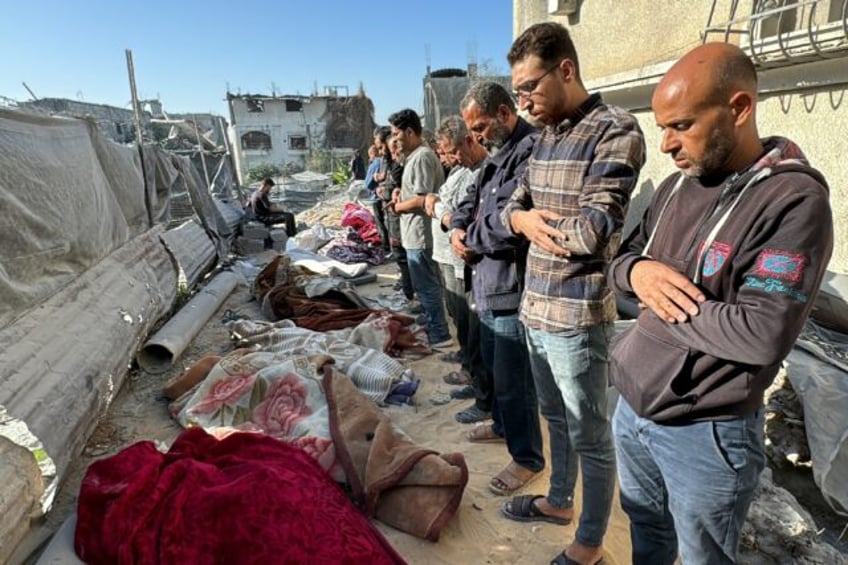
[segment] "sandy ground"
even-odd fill
[[[538,523],[524,524],[508,520],[501,515],[500,509],[505,499],[489,492],[487,486],[489,479],[510,461],[503,444],[470,444],[464,437],[470,426],[457,423],[453,417],[456,412],[472,404],[472,400],[443,402],[452,387],[442,382],[442,375],[458,367],[440,361],[435,354],[409,363],[422,382],[416,396],[416,406],[387,408],[393,420],[419,444],[441,452],[458,452],[463,454],[469,468],[470,478],[458,513],[444,530],[438,544],[424,541],[376,522],[376,526],[410,564],[546,564],[572,540],[576,526],[558,526]],[[169,445],[181,430],[167,414],[167,404],[160,391],[163,383],[207,353],[225,354],[233,349],[223,322],[228,311],[252,317],[262,317],[246,287],[239,287],[225,302],[170,371],[160,375],[148,374],[138,370],[133,371],[105,417],[71,470],[57,498],[56,506],[46,520],[45,531],[57,528],[74,507],[80,482],[86,468],[92,461],[115,453],[136,441],[153,440],[163,446]],[[630,563],[630,545],[627,521],[616,496],[605,545],[607,565]],[[358,288],[365,295],[390,294],[397,268],[391,263],[377,268],[378,281]],[[526,489],[524,493],[546,493],[549,476],[547,472]],[[576,506],[579,510],[581,504],[578,485]]]

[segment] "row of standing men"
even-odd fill
[[[505,442],[512,461],[488,483],[492,493],[507,496],[529,484],[545,467],[538,412],[547,420],[550,440],[550,484],[546,494],[514,496],[501,507],[506,518],[566,524],[579,519],[574,539],[552,563],[600,563],[618,474],[621,504],[630,520],[634,564],[708,564],[736,562],[740,532],[764,462],[762,396],[801,330],[830,258],[834,238],[826,181],[792,141],[782,137],[760,138],[756,124],[757,74],[751,60],[734,45],[710,42],[687,53],[663,76],[652,97],[653,118],[662,131],[661,151],[670,155],[679,171],[659,184],[640,223],[622,243],[622,231],[630,200],[646,158],[645,138],[636,117],[584,89],[576,48],[566,28],[551,22],[528,27],[508,52],[514,93],[493,82],[476,82],[461,101],[458,115],[442,120],[434,152],[425,140],[417,113],[406,108],[389,116],[390,125],[375,132],[375,151],[383,157],[365,179],[379,194],[374,213],[399,243],[395,248],[406,295],[418,294],[433,347],[452,344],[443,304],[457,327],[462,366],[472,385],[475,404],[456,415],[461,423],[493,419],[468,433],[469,442]],[[617,295],[639,302],[639,317],[627,330],[613,337]],[[620,393],[612,420],[608,416],[608,383]],[[578,468],[582,477],[581,512],[575,514],[574,499]],[[518,108],[545,125],[540,133],[517,113]]]

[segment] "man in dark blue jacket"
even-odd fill
[[[459,106],[468,128],[482,144],[495,153],[484,162],[474,187],[452,217],[451,244],[455,252],[464,258],[470,267],[473,298],[480,317],[480,344],[485,365],[492,377],[494,394],[493,425],[479,426],[469,433],[469,440],[474,442],[497,441],[504,438],[513,461],[490,481],[489,489],[497,494],[509,495],[536,477],[545,466],[536,395],[526,345],[524,328],[518,317],[527,248],[525,243],[505,229],[499,217],[500,208],[510,197],[531,153],[537,135],[533,127],[517,115],[514,103],[505,88],[495,82],[480,82],[471,87]]]

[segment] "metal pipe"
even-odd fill
[[[181,354],[238,284],[239,280],[234,273],[227,271],[219,274],[193,298],[155,334],[147,341],[137,355],[138,364],[147,372],[156,374],[165,372]]]

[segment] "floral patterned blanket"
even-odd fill
[[[337,462],[330,433],[327,402],[320,383],[320,367],[332,359],[325,356],[293,355],[263,351],[252,352],[244,349],[232,353],[219,361],[200,385],[171,405],[172,416],[185,428],[198,426],[218,437],[223,437],[235,431],[258,432],[300,447],[308,453],[338,482],[345,482],[344,472]]]
[[[333,340],[324,334],[298,328],[285,321],[276,323],[241,321],[232,326],[246,342],[264,346],[263,350],[239,349],[220,359],[197,386],[171,404],[172,415],[184,428],[201,427],[220,439],[237,432],[259,433],[298,447],[307,453],[336,481],[346,483],[355,499],[367,514],[409,533],[436,541],[443,527],[457,511],[468,477],[465,462],[460,454],[443,455],[416,446],[403,432],[397,429],[374,401],[373,388],[371,396],[362,388],[379,382],[410,378],[404,367],[383,353],[365,348],[343,339]],[[355,340],[352,331],[345,330],[349,340]]]

